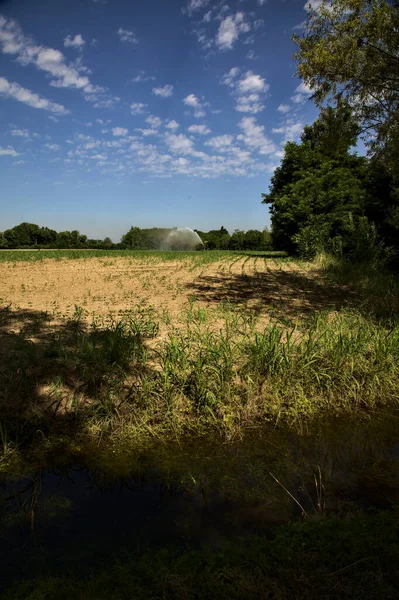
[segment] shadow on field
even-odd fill
[[[89,328],[79,317],[56,324],[51,323],[47,313],[30,310],[12,310],[0,307],[0,445],[6,447],[8,443],[21,444],[32,441],[32,436],[45,436],[51,431],[66,434],[77,432],[85,421],[82,417],[97,413],[106,416],[119,409],[115,398],[120,396],[125,399],[134,393],[133,381],[149,370],[144,361],[145,351],[142,336],[136,321],[125,326],[111,324],[107,329]],[[125,384],[128,377],[130,385]]]
[[[275,313],[279,317],[294,318],[315,311],[327,310],[331,311],[338,310],[353,303],[354,293],[327,282],[320,276],[315,276],[314,271],[308,275],[303,272],[276,270],[265,272],[258,272],[250,275],[244,274],[220,273],[216,276],[201,276],[194,282],[186,285],[193,292],[198,300],[209,302],[229,302],[247,308],[256,313],[267,312]]]

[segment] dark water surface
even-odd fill
[[[272,535],[275,527],[294,519],[312,519],[367,510],[371,508],[389,508],[399,501],[399,431],[397,414],[391,413],[377,419],[329,422],[307,433],[295,434],[273,430],[231,443],[199,440],[184,445],[165,447],[138,465],[129,453],[103,458],[90,457],[77,463],[64,458],[61,465],[47,465],[39,471],[16,477],[6,476],[0,482],[0,544],[3,559],[0,563],[0,591],[4,591],[14,580],[50,575],[84,574],[91,570],[109,566],[132,552],[174,544],[189,548],[202,547],[222,548],[227,540],[238,539],[253,533]]]

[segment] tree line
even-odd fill
[[[108,236],[104,240],[92,239],[76,230],[58,232],[50,228],[24,222],[12,228],[0,233],[0,249],[26,249],[33,248],[44,249],[48,248],[65,249],[120,249],[143,250],[156,250],[163,249],[164,241],[173,229],[167,228],[146,228],[142,229],[136,226],[132,226],[127,233],[123,235],[119,243],[114,243]],[[235,230],[231,236],[223,226],[218,230],[213,230],[206,232],[195,230],[200,237],[206,249],[255,250],[270,250],[272,246],[271,235],[270,231],[266,228],[262,231],[254,230],[243,231]]]
[[[270,231],[266,227],[263,231],[255,230],[249,230],[247,231],[235,230],[231,236],[226,228],[223,226],[219,229],[205,232],[195,229],[194,231],[198,234],[202,241],[205,249],[212,250],[271,250],[272,246],[271,235]],[[120,247],[123,248],[142,250],[140,249],[163,249],[164,241],[172,230],[170,229],[157,228],[141,229],[138,227],[132,227],[121,239]]]
[[[47,227],[42,227],[36,224],[24,222],[14,227],[6,230],[0,233],[0,248],[3,249],[53,248],[62,249],[77,248],[83,248],[106,249],[114,247],[112,240],[107,236],[104,240],[92,239],[76,230],[58,232]]]

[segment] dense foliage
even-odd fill
[[[170,230],[165,228],[154,228],[142,229],[136,226],[132,226],[126,234],[122,236],[121,243],[122,248],[134,250],[145,250],[160,249]]]
[[[395,175],[399,177],[399,163],[397,159],[399,148],[399,19],[398,3],[384,0],[334,0],[327,3],[315,3],[308,5],[308,16],[303,37],[295,35],[294,40],[298,48],[295,58],[298,62],[298,74],[314,92],[313,97],[320,107],[325,101],[336,102],[345,97],[357,116],[372,156],[379,157]]]
[[[236,229],[231,236],[223,226],[218,230],[212,230],[206,233],[198,230],[196,230],[204,243],[207,249],[234,250],[257,250],[262,251],[271,250],[272,246],[271,239],[271,234],[266,227],[263,231],[255,230],[244,231]]]
[[[285,156],[272,177],[269,193],[263,195],[263,202],[271,205],[273,243],[275,248],[302,255],[309,258],[315,255],[317,251],[324,250],[360,261],[366,260],[371,261],[383,259],[399,248],[399,222],[398,197],[394,177],[383,162],[368,159],[350,151],[356,142],[359,128],[350,108],[346,102],[340,101],[335,109],[331,107],[322,109],[319,117],[312,126],[305,126],[300,143],[288,142],[285,147]]]
[[[113,246],[112,240],[108,237],[103,240],[90,239],[76,230],[57,232],[47,227],[41,227],[35,224],[25,222],[0,233],[0,248],[4,249],[25,248],[31,248],[35,247],[42,248],[57,248],[61,249],[68,248],[92,248],[107,249]]]

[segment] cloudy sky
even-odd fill
[[[270,177],[281,159],[284,143],[299,136],[304,124],[312,122],[318,113],[309,98],[309,91],[294,75],[292,32],[299,31],[306,16],[303,0],[237,0],[217,2],[210,0],[0,0],[0,231],[26,220],[60,229],[77,229],[93,237],[111,236],[116,242],[130,226],[187,226],[204,230],[224,226],[230,229],[262,228],[269,223],[268,208],[260,203],[261,193],[267,191]]]

